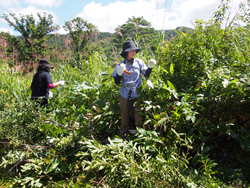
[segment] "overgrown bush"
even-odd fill
[[[51,71],[52,81],[66,80],[66,86],[53,89],[54,97],[49,100],[53,112],[47,114],[41,107],[37,113],[30,99],[31,91],[29,87],[32,79],[31,73],[24,76],[20,73],[8,67],[6,63],[2,62],[0,68],[0,138],[1,158],[0,165],[1,187],[126,187],[229,187],[235,183],[239,187],[249,186],[249,165],[248,161],[250,148],[249,127],[249,67],[248,63],[249,55],[248,45],[249,41],[249,31],[245,28],[233,28],[226,30],[221,29],[216,23],[197,21],[195,30],[190,33],[180,33],[170,42],[156,40],[154,53],[143,50],[137,55],[146,62],[151,58],[156,58],[158,63],[150,77],[154,87],[147,84],[147,79],[143,77],[143,84],[139,91],[143,128],[138,128],[138,133],[127,140],[123,140],[117,136],[120,123],[120,113],[118,101],[119,86],[115,85],[111,76],[113,69],[111,61],[97,52],[93,57],[71,64],[67,62],[60,62],[55,65],[55,71]]]

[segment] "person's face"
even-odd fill
[[[127,57],[128,60],[130,60],[134,58],[136,54],[136,50],[132,50],[134,51],[129,51]]]

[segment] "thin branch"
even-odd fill
[[[33,148],[51,148],[55,146],[36,146],[25,144],[19,144],[19,145],[28,147]],[[10,144],[10,142],[0,142],[0,144]]]
[[[100,185],[98,184],[102,183],[102,181],[106,178],[106,174],[99,182],[97,185]]]
[[[18,161],[13,167],[8,170],[9,175],[13,169],[14,168],[23,163],[28,162],[30,161],[27,160],[21,160],[23,161]]]

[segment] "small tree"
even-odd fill
[[[71,38],[71,47],[74,52],[77,61],[80,61],[81,59],[81,52],[85,50],[86,51],[87,51],[88,45],[92,36],[93,36],[95,30],[95,26],[93,24],[89,23],[88,23],[81,18],[80,17],[76,17],[70,21],[66,22],[64,28],[69,34]]]
[[[43,16],[39,13],[37,13],[38,19],[38,21],[36,21],[33,15],[20,15],[19,19],[14,13],[10,13],[8,14],[4,14],[3,17],[9,24],[9,25],[14,27],[14,30],[19,32],[22,36],[23,40],[19,37],[19,38],[10,35],[9,39],[11,42],[16,48],[19,53],[19,60],[28,62],[27,61],[31,62],[32,60],[33,64],[36,57],[40,56],[44,56],[45,50],[45,43],[48,38],[48,34],[55,31],[59,29],[59,26],[55,25],[53,25],[53,21],[52,20],[53,16],[51,14],[43,13]]]
[[[151,23],[146,21],[143,17],[139,17],[135,18],[133,15],[133,17],[128,19],[128,21],[124,24],[115,29],[116,32],[115,33],[112,37],[112,41],[118,49],[119,48],[120,48],[122,43],[127,40],[130,39],[141,45],[142,48],[144,44],[145,49],[150,42],[154,40],[154,39],[157,35],[157,33],[155,29],[151,27]]]
[[[5,60],[5,62],[7,62],[7,58],[8,54],[7,53],[9,46],[10,43],[9,42],[7,39],[9,34],[7,33],[1,32],[0,35],[0,52],[1,58]]]

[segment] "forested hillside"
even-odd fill
[[[178,32],[181,31],[184,33],[191,32],[193,31],[193,29],[185,27],[178,27],[174,30],[175,29],[160,31],[156,31],[159,33],[161,33],[161,38],[163,33],[164,33],[164,39],[167,41],[169,41],[178,35]],[[64,41],[68,35],[67,34],[63,35],[58,35],[51,34],[52,36],[51,38],[47,40],[47,44],[51,46],[56,46],[60,47],[64,49],[66,49],[64,42]],[[98,35],[97,40],[101,41],[102,40],[110,38],[113,34],[114,33],[103,32],[99,32]],[[21,35],[20,38],[23,38]]]
[[[157,31],[142,17],[128,19],[126,23],[117,27],[115,33],[100,33],[94,25],[78,17],[66,22],[64,28],[69,33],[65,35],[52,35],[59,27],[53,24],[51,15],[39,14],[41,20],[35,22],[31,15],[24,15],[22,22],[12,14],[2,16],[23,36],[17,37],[2,32],[0,36],[0,149],[0,187],[180,187],[250,187],[250,107],[250,72],[249,68],[250,54],[250,44],[249,27],[243,27],[239,22],[249,26],[250,7],[248,3],[242,5],[236,15],[225,23],[230,7],[228,1],[221,1],[221,5],[209,21],[196,20],[193,29],[183,27],[165,31]],[[122,50],[122,44],[130,38],[142,50],[135,55],[147,65],[150,59],[155,59],[157,63],[153,69],[149,78],[153,84],[148,83],[146,77],[142,76],[142,87],[138,89],[140,113],[142,117],[142,127],[137,127],[138,132],[124,139],[120,137],[121,113],[119,103],[119,93],[120,85],[115,84],[111,75],[117,63],[113,50],[117,53],[119,60],[124,60],[119,54]],[[55,68],[50,72],[53,82],[64,80],[65,84],[52,89],[53,97],[49,98],[51,112],[47,113],[45,108],[35,107],[31,100],[31,83],[40,59],[46,57]]]

